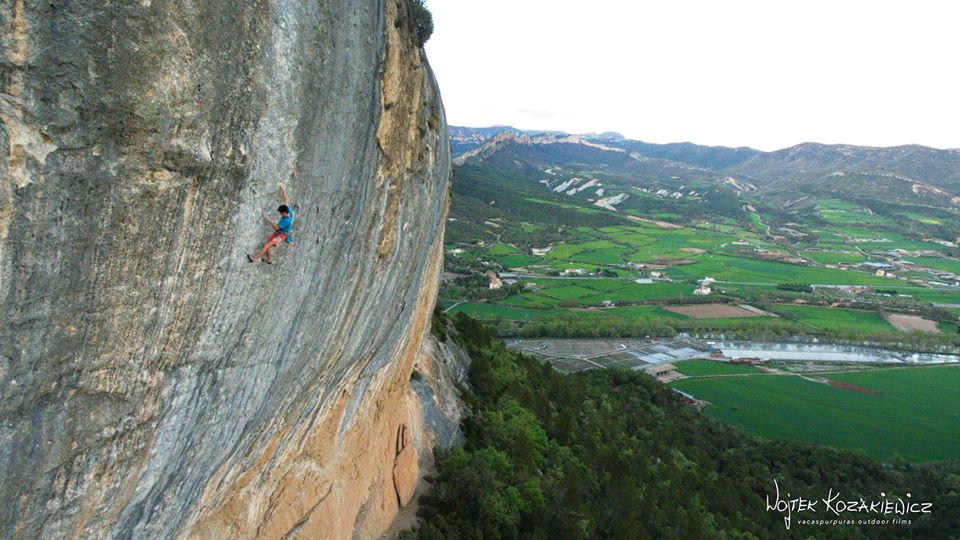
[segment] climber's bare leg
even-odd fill
[[[258,259],[265,256],[267,260],[271,260],[270,259],[269,251],[272,246],[269,240],[265,242],[261,250],[251,257],[252,261],[256,261]]]

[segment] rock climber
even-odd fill
[[[279,187],[283,200],[283,204],[279,206],[277,211],[282,215],[278,223],[274,223],[266,214],[262,214],[263,219],[272,227],[274,231],[263,245],[259,252],[252,256],[247,254],[249,262],[254,262],[258,259],[262,258],[264,263],[272,264],[272,259],[270,251],[272,247],[278,246],[283,241],[292,242],[292,228],[293,216],[292,211],[289,206],[289,200],[284,187],[281,183]]]

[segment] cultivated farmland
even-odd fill
[[[956,406],[960,388],[960,366],[900,368],[826,375],[824,377],[878,392],[872,394],[817,382],[795,375],[760,375],[683,379],[671,385],[711,403],[705,410],[708,416],[739,426],[749,433],[770,437],[805,441],[863,451],[876,457],[887,459],[897,454],[910,461],[921,462],[960,458],[960,410]]]

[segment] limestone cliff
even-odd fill
[[[0,86],[0,521],[2,538],[369,538],[385,530],[417,478],[415,443],[426,438],[410,376],[429,322],[441,262],[450,160],[444,116],[433,77],[409,30],[406,0],[238,0],[234,2],[67,0],[0,0],[0,35],[3,51]],[[280,181],[286,184],[296,213],[294,243],[280,248],[272,265],[245,261],[270,232],[259,216],[276,208]]]

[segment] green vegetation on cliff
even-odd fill
[[[597,370],[565,375],[534,359],[507,350],[492,330],[459,313],[454,319],[461,340],[471,355],[470,378],[473,390],[465,396],[473,414],[464,422],[465,446],[439,454],[432,491],[421,499],[419,530],[405,533],[404,538],[440,539],[453,538],[743,538],[946,538],[960,528],[960,483],[956,463],[925,467],[900,462],[884,463],[864,455],[807,444],[755,438],[706,417],[671,390],[643,374],[614,370]],[[818,500],[840,490],[845,500],[892,500],[910,493],[913,501],[933,501],[933,514],[907,516],[910,526],[809,526],[798,523],[799,517],[826,518],[822,501],[817,514],[794,515],[791,528],[786,530],[782,514],[766,510],[767,495],[774,501],[774,480],[792,495]],[[876,517],[844,513],[847,518]]]
[[[409,7],[410,15],[412,20],[413,32],[416,38],[418,45],[422,47],[431,36],[434,29],[434,24],[432,14],[426,6],[424,0],[409,0]]]

